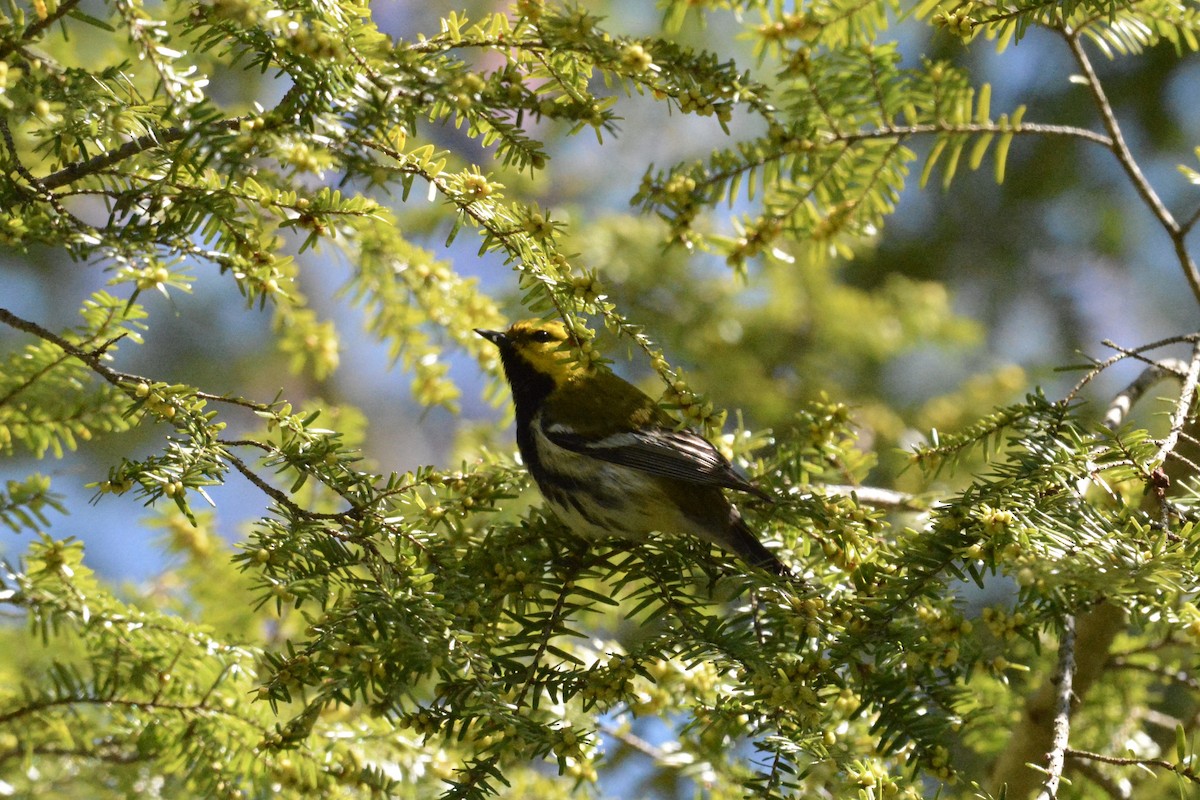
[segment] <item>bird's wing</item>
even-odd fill
[[[625,466],[651,474],[697,484],[718,486],[749,493],[769,500],[768,496],[737,473],[727,459],[707,440],[691,431],[649,427],[596,438],[582,435],[563,425],[549,425],[545,430],[547,438],[557,446],[604,461]]]

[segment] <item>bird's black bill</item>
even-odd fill
[[[475,329],[475,332],[495,345],[500,346],[506,341],[506,332],[482,329]]]

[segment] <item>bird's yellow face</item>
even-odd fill
[[[524,320],[513,324],[506,333],[506,337],[514,351],[523,358],[537,371],[553,377],[557,383],[570,377],[577,369],[568,345],[568,335],[565,327],[560,321]]]
[[[567,329],[562,322],[533,319],[515,322],[506,332],[478,331],[484,336],[507,352],[518,357],[536,372],[551,377],[559,385],[587,371],[577,362],[570,351]]]

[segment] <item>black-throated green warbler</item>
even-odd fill
[[[605,368],[578,363],[565,346],[568,336],[562,322],[519,321],[506,331],[476,330],[497,346],[515,403],[517,444],[523,460],[553,512],[572,530],[582,535],[614,534],[638,540],[653,531],[669,534],[690,533],[740,556],[748,563],[782,576],[792,574],[755,536],[723,492],[724,488],[768,498],[739,474],[711,443],[690,430],[680,430],[649,396]]]

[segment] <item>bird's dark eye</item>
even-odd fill
[[[548,343],[556,340],[557,338],[553,333],[547,330],[536,330],[531,333],[530,338],[532,341],[540,343]]]

